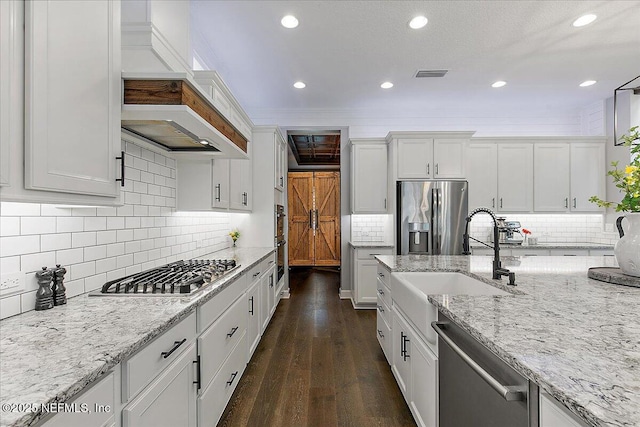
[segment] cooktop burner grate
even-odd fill
[[[141,295],[172,295],[183,296],[191,294],[200,289],[203,285],[213,283],[239,267],[235,260],[212,259],[214,260],[182,260],[104,283],[101,291],[89,295]]]

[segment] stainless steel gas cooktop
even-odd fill
[[[214,283],[241,266],[233,260],[212,259],[214,260],[181,260],[105,283],[101,290],[88,294],[92,296],[177,296],[181,297],[190,296],[205,286]]]

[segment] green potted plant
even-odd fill
[[[623,273],[632,276],[640,277],[640,135],[639,126],[635,126],[630,129],[628,134],[623,135],[620,139],[626,146],[630,147],[631,162],[622,169],[618,169],[618,162],[612,162],[613,169],[607,173],[612,177],[616,187],[620,189],[623,194],[623,199],[619,203],[605,201],[596,196],[592,196],[589,200],[601,207],[615,207],[616,212],[623,212],[627,213],[617,219],[617,226],[621,239],[615,244],[615,251],[616,259]],[[621,224],[622,218],[626,218],[630,225],[629,230],[623,230]]]

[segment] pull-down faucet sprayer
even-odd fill
[[[463,255],[471,255],[469,242],[470,238],[469,234],[469,225],[473,216],[481,212],[487,213],[493,219],[493,242],[494,256],[492,274],[492,279],[501,279],[501,276],[508,276],[509,280],[508,284],[514,286],[516,285],[515,280],[515,272],[510,272],[507,268],[502,268],[499,253],[499,230],[498,228],[495,214],[490,209],[481,207],[474,210],[466,218],[465,231],[463,237]],[[484,243],[472,238],[474,240],[484,244]]]

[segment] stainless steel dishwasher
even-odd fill
[[[539,427],[538,406],[539,389],[537,385],[523,377],[443,314],[439,313],[437,322],[433,322],[432,326],[438,335],[439,395],[439,427]]]

